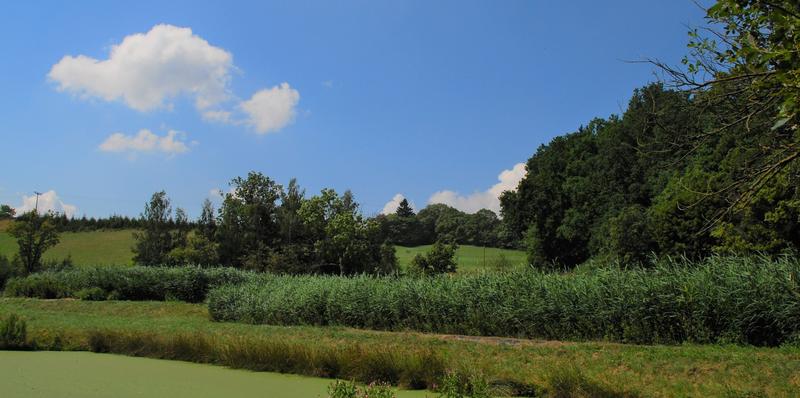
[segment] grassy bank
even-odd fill
[[[787,258],[774,261],[761,258],[736,258],[714,257],[701,263],[664,265],[653,269],[626,270],[610,268],[574,274],[541,273],[532,271],[423,278],[267,277],[236,286],[225,286],[209,293],[209,312],[215,320],[278,325],[335,325],[385,330],[414,330],[427,332],[572,340],[594,339],[633,343],[734,343],[775,346],[800,339],[800,260]]]
[[[336,327],[282,327],[210,322],[204,305],[171,302],[93,302],[68,300],[0,299],[0,313],[16,312],[27,319],[31,337],[44,342],[59,338],[66,349],[90,350],[90,334],[98,330],[125,335],[152,335],[167,339],[177,336],[201,335],[211,339],[252,339],[256,341],[276,341],[314,349],[322,347],[358,347],[368,351],[404,353],[431,351],[442,357],[448,367],[464,366],[484,374],[489,381],[499,386],[531,386],[542,389],[558,387],[559,381],[573,384],[582,382],[613,392],[663,397],[700,396],[760,396],[790,397],[800,386],[800,351],[796,348],[764,348],[708,345],[658,346],[643,346],[593,342],[585,343],[466,337],[367,331]]]

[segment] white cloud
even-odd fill
[[[293,121],[301,94],[287,83],[259,90],[248,100],[238,102],[238,108],[231,102],[237,99],[230,89],[231,74],[235,69],[232,54],[222,48],[211,45],[204,39],[193,33],[190,28],[161,24],[153,27],[148,32],[129,35],[112,47],[107,59],[96,59],[85,55],[65,56],[51,68],[48,78],[57,84],[57,90],[72,93],[84,98],[96,98],[108,101],[121,101],[131,108],[142,112],[162,108],[173,109],[172,99],[182,96],[192,98],[204,121],[251,126],[257,133],[264,134],[279,130]]]
[[[279,130],[293,121],[295,113],[295,108],[300,98],[300,93],[296,90],[291,88],[288,83],[284,82],[278,86],[275,86],[269,89],[263,89],[255,93],[250,100],[244,101],[240,104],[240,108],[248,117],[245,123],[254,128],[257,133],[264,134]]]
[[[407,199],[401,194],[399,193],[394,195],[392,199],[386,203],[380,213],[386,215],[395,213],[400,204],[401,200]],[[411,209],[415,209],[413,202],[408,204],[413,208]]]
[[[232,122],[231,115],[232,117],[232,112],[223,110],[207,110],[209,111],[204,111],[202,115],[204,120],[209,121],[215,122],[230,123]]]
[[[70,217],[74,217],[79,209],[76,206],[64,203],[59,197],[53,189],[38,196],[38,212],[43,213],[51,211],[58,213],[63,213]],[[27,196],[23,195],[23,200],[21,205],[15,208],[15,210],[18,215],[32,211],[37,208],[37,199],[36,195]]]
[[[446,204],[462,211],[469,213],[474,213],[481,209],[488,209],[493,211],[498,214],[500,210],[500,202],[499,197],[505,191],[516,190],[519,183],[526,173],[525,163],[518,163],[511,169],[502,171],[498,176],[499,182],[492,186],[486,191],[473,193],[465,196],[453,191],[445,190],[434,193],[430,198],[428,204],[439,203]]]
[[[171,129],[165,136],[159,136],[146,129],[142,129],[136,135],[130,136],[119,132],[111,134],[104,142],[99,145],[100,150],[106,152],[126,152],[130,153],[143,152],[159,152],[171,155],[186,152],[190,149],[182,139],[186,134]]]
[[[121,100],[131,108],[141,111],[147,111],[170,105],[169,100],[180,95],[187,95],[193,98],[198,109],[205,109],[229,98],[228,87],[230,73],[233,68],[232,55],[224,49],[210,45],[207,41],[192,33],[192,29],[166,25],[156,25],[150,31],[127,36],[119,44],[112,46],[108,59],[100,60],[83,55],[73,56],[67,55],[51,68],[48,77],[58,84],[58,90],[71,92],[86,97],[94,97],[109,101]]]

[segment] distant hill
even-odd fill
[[[60,260],[70,255],[76,266],[111,265],[133,265],[133,255],[132,248],[134,244],[133,234],[134,230],[100,230],[85,232],[65,232],[60,235],[61,242],[56,246],[45,253],[45,260]],[[456,254],[460,272],[472,272],[484,269],[484,249],[476,246],[461,245]],[[492,248],[486,248],[486,268],[493,269],[502,256],[511,267],[517,267],[526,265],[526,257],[524,251]],[[1,220],[0,225],[0,255],[13,256],[17,250],[17,245],[14,239],[5,231],[11,220]],[[406,268],[416,254],[428,252],[431,245],[414,247],[397,246],[397,256],[401,267]]]
[[[60,260],[70,256],[75,264],[79,266],[106,265],[131,265],[133,256],[132,248],[134,243],[133,236],[133,230],[102,230],[86,232],[65,232],[60,235],[60,243],[46,252],[44,256],[45,260]],[[17,250],[16,241],[4,230],[8,223],[0,220],[0,255],[13,256]]]

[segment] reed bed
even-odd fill
[[[775,346],[800,340],[800,262],[792,257],[772,258],[712,257],[702,262],[664,261],[654,268],[628,270],[617,267],[598,268],[587,272],[564,274],[523,271],[474,275],[448,275],[424,278],[396,278],[316,276],[275,276],[259,278],[239,284],[222,286],[209,292],[208,305],[212,320],[259,324],[288,325],[333,325],[382,330],[410,330],[439,333],[572,340],[603,340],[642,344],[729,343]]]

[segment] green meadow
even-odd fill
[[[133,236],[133,230],[100,230],[84,232],[67,232],[60,234],[60,243],[46,252],[44,256],[45,260],[60,260],[70,256],[76,266],[112,265],[129,265],[133,263],[133,254],[132,249],[135,243]],[[474,272],[486,269],[497,269],[501,258],[505,260],[504,264],[508,267],[514,268],[524,266],[527,260],[524,251],[515,250],[462,245],[457,249],[456,256],[459,272]],[[414,256],[428,252],[432,245],[424,245],[415,247],[396,246],[396,253],[400,267],[405,268],[410,264]],[[0,226],[0,255],[11,257],[16,253],[17,247],[16,241]]]
[[[81,266],[92,265],[131,265],[133,256],[132,248],[134,245],[133,230],[100,230],[84,232],[67,232],[59,234],[60,242],[44,254],[44,259],[55,261],[70,257],[75,265]],[[10,258],[17,252],[16,240],[3,230],[0,234],[0,255],[4,255]]]

